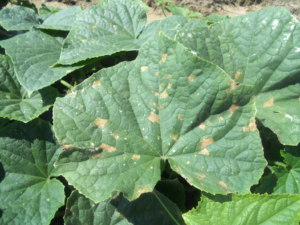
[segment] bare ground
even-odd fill
[[[174,0],[172,1],[178,5],[185,6],[191,10],[200,12],[206,16],[213,13],[216,13],[230,16],[231,17],[242,15],[252,11],[256,11],[266,7],[275,6],[287,8],[289,11],[297,17],[300,17],[300,0]],[[72,5],[80,5],[84,8],[88,6],[93,4],[97,4],[98,0],[30,0],[39,8],[43,4],[47,5],[61,8],[65,8]],[[164,17],[160,9],[156,7],[148,12],[148,22],[151,21],[163,18]],[[146,3],[151,6],[155,6],[154,0],[145,0]]]

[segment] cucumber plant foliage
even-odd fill
[[[79,6],[66,9],[52,9],[45,6],[37,12],[23,6],[1,9],[0,14],[0,24],[10,35],[0,42],[4,54],[0,56],[0,224],[70,224],[107,225],[126,224],[143,225],[216,224],[221,222],[225,225],[238,224],[298,224],[300,220],[299,166],[300,118],[300,28],[298,20],[282,8],[270,8],[233,18],[216,15],[195,19],[174,15],[158,21],[147,23],[147,6],[140,1],[113,0],[100,2],[83,10]],[[279,149],[270,149],[264,140],[268,140],[261,127],[275,133],[282,145]],[[281,158],[271,160],[267,157],[272,151],[275,156],[281,154]],[[126,57],[134,53],[138,55],[133,60]],[[110,60],[109,67],[104,63]]]

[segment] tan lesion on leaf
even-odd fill
[[[133,160],[139,160],[141,156],[138,154],[133,154],[131,158]]]
[[[242,127],[242,128],[244,132],[249,131],[256,131],[257,127],[256,126],[256,122],[254,121],[250,123],[248,124],[250,125],[246,126]]]
[[[197,173],[196,176],[197,178],[202,179],[206,178],[206,175],[203,173]]]
[[[181,121],[184,120],[184,116],[182,114],[178,114],[177,118],[179,118],[177,119]]]
[[[162,57],[160,61],[161,63],[166,61],[168,54],[166,53],[165,52],[162,56]]]
[[[234,80],[231,80],[230,83],[230,90],[232,90],[236,89],[238,85],[237,84]]]
[[[188,81],[191,82],[192,82],[196,80],[196,76],[194,75],[189,75],[188,77]]]
[[[152,122],[152,123],[157,122],[159,122],[159,116],[156,114],[152,112],[151,111],[148,117],[148,120]]]
[[[100,159],[104,158],[104,155],[100,153],[96,153],[98,154],[92,154],[90,157],[90,158],[95,159]]]
[[[167,98],[169,96],[166,90],[164,90],[161,94],[160,92],[159,98],[162,99]]]
[[[167,87],[169,88],[167,89],[171,89],[173,85],[174,84],[169,83]]]
[[[99,118],[95,120],[94,119],[94,123],[100,128],[103,128],[107,122],[107,120],[105,119]]]
[[[148,70],[148,66],[142,66],[141,68],[141,72],[143,72],[147,70]]]
[[[109,152],[110,153],[115,151],[118,150],[114,147],[103,143],[102,145],[101,143],[101,147],[100,145],[101,149],[103,149],[105,151]]]
[[[159,93],[157,92],[152,91],[152,93],[155,95],[153,96],[159,97]]]
[[[65,144],[62,145],[63,151],[67,152],[71,150],[72,150],[73,146]]]
[[[274,98],[272,97],[270,98],[269,99],[269,100],[263,103],[265,104],[263,105],[265,108],[274,106]]]
[[[228,186],[225,182],[221,181],[219,181],[218,184],[224,188],[227,189],[228,187]]]
[[[229,112],[232,114],[236,112],[235,111],[238,109],[238,105],[233,105],[229,108]]]
[[[153,187],[149,186],[151,185],[146,185],[142,186],[144,185],[140,185],[136,187],[135,190],[135,197],[139,197],[141,194],[151,192],[153,191]]]
[[[205,130],[205,124],[201,123],[199,126],[199,127],[201,130]]]
[[[117,141],[119,139],[119,135],[115,133],[111,132],[110,131],[110,135],[113,136]]]
[[[98,87],[102,86],[101,85],[101,84],[100,80],[95,80],[92,85],[93,88]]]
[[[167,80],[171,80],[172,79],[172,75],[168,74],[166,78]]]
[[[199,154],[208,156],[209,154],[210,156],[210,153],[206,148],[202,150],[199,152]]]
[[[178,137],[178,135],[174,134],[173,133],[172,138],[174,141],[177,141]]]
[[[201,149],[204,149],[208,146],[214,143],[214,142],[213,138],[202,138],[201,141]]]
[[[241,73],[238,71],[237,71],[235,75],[234,74],[235,79],[239,80],[240,78]]]

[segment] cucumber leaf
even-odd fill
[[[281,155],[285,160],[285,164],[280,165],[272,167],[272,173],[262,178],[260,182],[260,186],[256,190],[256,192],[263,193],[281,193],[296,194],[300,194],[300,186],[299,182],[300,178],[300,156],[299,147],[294,147],[286,146],[285,151],[281,151]]]
[[[60,10],[61,11],[55,11],[55,13],[46,16],[44,15],[39,16],[34,10],[27,7],[19,6],[14,6],[16,7],[2,9],[0,13],[0,25],[5,29],[9,31],[14,31],[29,30],[33,27],[44,29],[55,30],[69,31],[71,29],[72,25],[78,14],[82,12],[81,6],[75,6]]]
[[[19,122],[10,123],[0,130],[0,155],[3,171],[0,171],[2,177],[4,177],[0,184],[0,208],[2,215],[0,218],[0,224],[8,224],[6,225],[20,224],[45,225],[49,224],[58,208],[64,205],[64,201],[65,197],[63,184],[55,178],[51,179],[57,172],[53,165],[62,149],[59,146],[55,141],[50,125],[46,122],[38,119],[26,124]]]
[[[61,56],[58,63],[69,65],[88,59],[113,54],[117,52],[125,51],[138,50],[140,46],[137,43],[139,35],[143,29],[146,23],[146,14],[144,9],[140,6],[135,4],[130,1],[121,0],[119,1],[111,1],[103,6],[99,5],[94,5],[87,8],[75,21],[72,28],[63,45]]]
[[[298,225],[300,217],[300,195],[289,195],[285,194],[275,195],[260,195],[256,194],[240,195],[232,194],[234,195],[224,196],[220,195],[212,196],[213,195],[204,196],[196,209],[194,209],[183,215],[185,221],[187,225],[209,225],[213,224],[232,225],[246,225],[253,224],[257,225],[262,224],[267,225]]]
[[[151,192],[159,179],[167,159],[172,168],[195,187],[213,193],[249,192],[250,187],[258,181],[266,165],[258,132],[255,123],[255,104],[248,87],[236,84],[225,72],[218,67],[194,55],[183,46],[160,32],[143,45],[136,60],[131,62],[123,62],[114,67],[102,70],[97,73],[73,89],[73,92],[63,98],[58,98],[54,107],[54,125],[55,135],[65,150],[60,156],[56,164],[59,171],[71,184],[83,194],[97,203],[111,197],[113,191],[123,192],[125,197],[131,200],[138,198],[142,193]]]
[[[173,203],[167,198],[165,196],[158,192],[143,194],[141,197],[134,201],[130,202],[122,196],[118,196],[99,203],[95,203],[82,195],[81,195],[75,190],[68,199],[67,206],[67,210],[64,218],[66,225],[97,225],[101,224],[110,225],[130,225],[137,224],[158,225],[156,224],[165,225],[170,225],[175,224],[179,225],[184,224],[181,213],[174,203]]]
[[[27,122],[37,117],[41,114],[49,109],[53,105],[56,98],[59,94],[55,88],[49,87],[34,92],[30,95],[26,92],[24,88],[20,85],[17,78],[11,61],[8,56],[0,55],[0,117],[7,118],[13,120],[18,120],[23,122]]]
[[[59,58],[61,50],[62,44],[59,40],[38,30],[33,30],[28,32],[0,42],[0,45],[5,48],[6,54],[10,56],[14,65],[18,79],[23,87],[30,93],[50,85],[82,66],[65,66],[53,67]]]
[[[299,62],[300,52],[300,26],[298,20],[285,9],[277,8],[268,8],[260,11],[251,13],[212,25],[208,28],[194,29],[186,30],[177,35],[176,39],[201,57],[210,61],[224,69],[236,81],[253,87],[253,92],[256,97],[258,111],[257,118],[267,127],[271,129],[278,137],[282,144],[291,145],[297,145],[300,141],[300,103],[299,99],[300,93],[299,85],[295,84],[300,81],[300,66]]]

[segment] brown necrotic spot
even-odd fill
[[[93,83],[92,87],[100,87],[101,85],[101,84],[100,80],[95,80]]]
[[[148,121],[149,120],[154,123],[155,122],[159,122],[159,116],[156,114],[152,112],[151,112],[148,117]]]
[[[272,96],[269,100],[264,103],[264,107],[270,107],[274,106],[274,99]]]
[[[201,149],[204,149],[208,146],[212,144],[213,144],[214,141],[213,138],[202,138],[201,141]]]
[[[160,94],[159,98],[162,99],[167,98],[169,96],[166,90],[165,90]]]
[[[73,147],[70,145],[62,145],[63,151],[67,152],[68,151],[72,150]]]
[[[234,80],[231,80],[230,83],[230,89],[232,90],[236,89],[238,85],[237,84]]]
[[[103,150],[108,152],[112,152],[116,151],[116,148],[112,146],[110,146],[106,144],[103,143],[100,147],[102,148],[100,149],[104,149]]]
[[[173,133],[172,138],[175,142],[178,138],[179,137],[175,134],[174,135]]]
[[[247,131],[255,131],[256,129],[256,124],[254,120],[253,122],[252,122],[247,126],[245,126],[242,128],[244,132]]]
[[[188,81],[191,82],[195,81],[196,77],[195,75],[189,75],[188,77]]]
[[[107,120],[105,119],[97,119],[93,122],[100,128],[103,128],[107,122]]]

